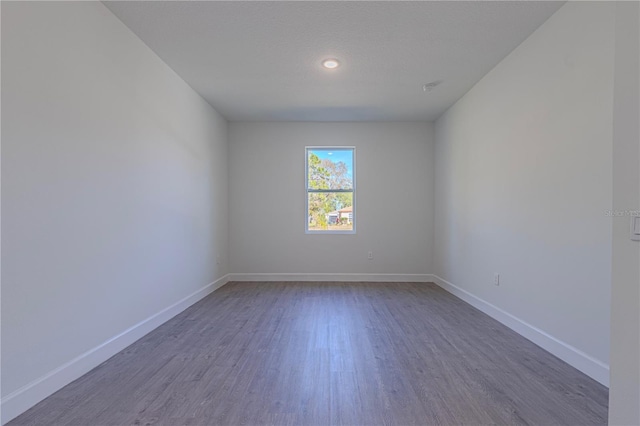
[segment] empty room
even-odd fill
[[[640,3],[633,1],[1,1],[1,425],[605,425],[640,425]]]

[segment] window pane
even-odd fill
[[[326,193],[308,193],[308,230],[313,231],[329,230],[346,231],[353,231],[353,192],[328,192]]]
[[[353,149],[315,149],[308,149],[308,157],[307,161],[308,171],[308,189],[337,189],[344,190],[353,189]]]

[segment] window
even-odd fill
[[[306,147],[306,233],[355,233],[355,147]]]

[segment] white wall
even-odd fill
[[[612,208],[612,114],[615,4],[603,2],[589,3],[571,2],[564,6],[498,65],[436,122],[436,193],[434,273],[463,295],[532,339],[603,383],[608,381],[611,268],[611,218],[604,213]],[[501,273],[500,286],[493,285],[494,273]]]
[[[609,411],[609,425],[640,425],[640,242],[629,240],[630,216],[628,212],[640,210],[640,132],[639,126],[640,108],[640,5],[636,2],[618,2],[616,13],[615,75],[613,145],[613,207],[620,215],[613,218],[613,246],[611,324],[611,379]]]
[[[4,421],[88,369],[137,336],[132,330],[103,347],[98,346],[227,274],[227,122],[201,98],[99,2],[2,2],[2,403]],[[140,328],[145,332],[185,307],[184,301]]]
[[[430,272],[433,224],[433,184],[434,180],[432,126],[424,123],[230,123],[229,132],[230,172],[230,235],[231,269],[235,278],[271,278],[267,274],[425,274]],[[356,147],[356,235],[305,235],[305,189],[304,180],[305,148],[309,145],[344,145]],[[374,252],[374,260],[366,260],[369,249]],[[345,279],[363,277],[359,275],[350,277],[337,277]],[[261,274],[247,277],[242,274]]]

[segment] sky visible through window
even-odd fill
[[[352,182],[353,174],[353,152],[351,149],[347,150],[327,149],[313,149],[309,151],[317,155],[320,160],[329,160],[335,163],[342,162],[347,166],[347,175]]]

